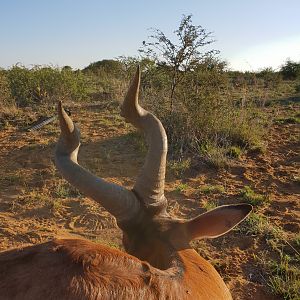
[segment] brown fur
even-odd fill
[[[146,242],[143,247],[137,247],[136,252],[137,256],[149,256],[148,261],[152,262],[157,268],[146,262],[124,252],[85,240],[75,239],[58,240],[24,248],[12,250],[0,253],[0,299],[44,299],[70,299],[74,300],[93,299],[231,299],[228,290],[220,277],[213,267],[185,244],[174,240],[164,241],[163,235],[159,235],[150,242],[152,234],[157,234],[156,230],[148,232],[149,237],[145,237]],[[167,230],[172,238],[172,230]],[[164,257],[168,256],[167,262]]]
[[[146,262],[141,261],[134,257],[120,251],[84,240],[77,240],[59,240],[25,248],[8,251],[0,254],[0,299],[90,299],[184,299],[180,295],[182,291],[176,273],[159,271],[152,267]]]

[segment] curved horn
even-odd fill
[[[79,131],[74,124],[63,108],[61,101],[58,104],[58,114],[60,123],[61,133],[60,138],[56,147],[55,156],[56,165],[63,176],[69,183],[78,188],[80,192],[98,202],[108,211],[115,216],[118,222],[125,222],[136,217],[140,210],[140,204],[133,192],[113,183],[109,183],[95,176],[78,164],[77,159],[78,152],[80,145],[80,136]]]
[[[144,132],[149,146],[145,161],[134,186],[133,190],[136,194],[143,202],[145,206],[153,209],[155,213],[157,213],[165,209],[167,205],[167,201],[164,195],[165,174],[167,150],[167,137],[163,126],[158,118],[141,107],[138,102],[140,79],[141,75],[139,66],[132,81],[122,106],[121,113],[125,120]]]

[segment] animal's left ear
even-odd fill
[[[186,229],[191,239],[198,238],[214,238],[222,235],[228,232],[232,229],[244,219],[252,210],[252,206],[248,204],[238,204],[236,205],[224,205],[200,215],[194,219],[190,220],[185,223]]]

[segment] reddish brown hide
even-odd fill
[[[0,253],[0,299],[159,299],[231,299],[230,293],[219,275],[212,266],[192,249],[188,245],[189,238],[187,229],[194,224],[196,219],[186,222],[165,218],[151,219],[144,215],[145,221],[134,235],[129,228],[125,234],[125,240],[130,238],[131,242],[123,241],[128,251],[137,255],[133,256],[118,250],[84,240],[76,239],[57,240],[42,244]],[[225,209],[234,211],[243,210],[243,215],[249,212],[248,206],[238,205],[219,208],[220,212]]]

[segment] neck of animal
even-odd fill
[[[169,245],[156,241],[152,241],[152,243],[156,247],[145,247],[142,252],[144,254],[135,253],[135,257],[137,257],[143,262],[145,261],[147,265],[151,266],[151,269],[155,271],[159,278],[164,278],[165,284],[171,285],[176,291],[184,293],[181,296],[175,299],[193,299],[224,299],[228,300],[232,299],[229,291],[221,277],[212,265],[203,258],[187,244],[175,243],[175,245]]]
[[[229,291],[224,282],[214,267],[198,254],[195,250],[191,249],[185,249],[177,252],[181,262],[185,269],[183,273],[183,282],[186,289],[186,294],[192,299],[228,299],[232,299]]]
[[[178,299],[202,299],[224,299],[228,300],[232,299],[229,291],[224,282],[214,267],[203,258],[194,250],[190,248],[186,248],[172,252],[170,256],[171,258],[170,264],[168,268],[162,271],[167,276],[169,283],[175,290],[179,285],[181,288],[177,290],[183,293]],[[162,255],[159,256],[153,255],[153,257],[148,257],[147,262],[151,261],[152,265],[160,264],[161,267],[165,267],[165,263],[166,261]]]

